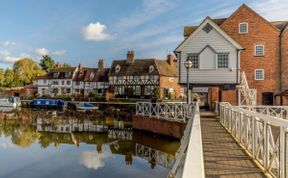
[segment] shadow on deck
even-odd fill
[[[257,178],[266,177],[262,170],[255,164],[252,160],[237,143],[223,127],[213,113],[201,113],[201,121],[202,139],[204,159],[205,171],[206,177],[219,177],[247,178],[245,177]]]

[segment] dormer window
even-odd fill
[[[149,68],[149,73],[152,73],[154,70],[154,66],[152,64]]]
[[[84,71],[80,71],[79,74],[80,78],[82,75],[83,77]]]
[[[91,79],[93,79],[95,75],[93,74],[95,73],[91,73],[90,76]]]
[[[65,72],[65,77],[67,78],[71,76],[71,73],[69,72]]]
[[[209,33],[213,28],[208,22],[203,28],[203,30],[207,33]]]
[[[53,78],[58,78],[59,77],[59,73],[53,73]]]
[[[242,34],[248,33],[248,23],[244,22],[242,23],[240,23],[239,26],[239,33]]]
[[[120,65],[117,65],[115,68],[115,73],[119,73],[121,68]]]

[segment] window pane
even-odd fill
[[[229,66],[229,54],[223,54],[225,53],[221,54],[218,54],[218,68],[228,68]]]
[[[246,23],[241,23],[239,26],[239,32],[242,33],[247,33],[248,31],[248,24]]]
[[[264,70],[260,69],[257,69],[255,72],[255,80],[264,80]]]
[[[263,56],[264,54],[264,46],[262,45],[256,45],[255,49],[256,51],[256,56]]]
[[[197,54],[190,54],[188,57],[188,61],[189,59],[192,63],[192,68],[194,69],[198,69],[199,67],[199,55]]]

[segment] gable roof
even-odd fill
[[[114,60],[112,64],[108,75],[111,76],[131,76],[150,75],[154,75],[173,76],[177,77],[178,71],[177,73],[178,68],[175,63],[172,66],[168,64],[166,60],[163,60],[151,58],[149,59],[135,59],[133,63],[129,64],[127,64],[126,59],[120,60]],[[116,73],[115,67],[119,65],[120,67],[120,71]],[[149,72],[149,67],[151,66],[155,67],[154,68],[153,72]]]
[[[190,40],[195,37],[198,32],[200,32],[205,25],[209,23],[212,27],[228,41],[239,50],[243,49],[239,43],[237,42],[232,38],[217,25],[212,19],[208,16],[199,26],[192,34],[181,43],[178,46],[174,51],[177,52],[177,51],[181,51],[182,48],[188,40]]]
[[[78,70],[75,74],[73,81],[93,82],[107,82],[108,80],[108,75],[109,69],[100,70],[97,68],[91,68],[83,67],[83,68]]]

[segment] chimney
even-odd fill
[[[79,62],[78,66],[78,70],[79,68],[81,70],[83,67]]]
[[[98,70],[103,71],[104,70],[105,62],[104,64],[104,59],[99,59],[98,64]]]
[[[126,63],[129,63],[130,64],[134,62],[134,51],[128,51],[126,57]]]
[[[169,54],[167,56],[167,63],[171,66],[173,66],[174,62],[174,57],[169,51]]]
[[[55,66],[56,69],[58,69],[62,67],[63,66],[59,63],[58,62]]]

